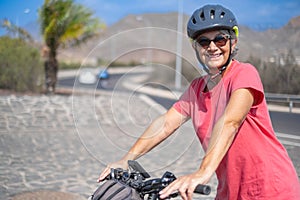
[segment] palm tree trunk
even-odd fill
[[[45,70],[46,89],[46,91],[47,94],[51,94],[55,93],[56,85],[57,81],[58,63],[56,59],[56,52],[54,51],[50,51],[48,59],[46,60],[44,64]]]

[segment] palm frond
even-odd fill
[[[44,36],[46,43],[56,48],[59,46],[68,46],[79,45],[84,42],[88,39],[94,36],[98,35],[100,29],[104,27],[99,21],[99,19],[93,17],[93,12],[89,9],[80,4],[76,4],[71,0],[46,0],[40,11],[41,30]]]

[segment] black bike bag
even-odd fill
[[[90,197],[89,200],[142,200],[142,199],[137,191],[133,188],[120,182],[117,180],[108,180],[106,181],[100,185]]]

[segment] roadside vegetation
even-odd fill
[[[257,58],[250,56],[248,62],[252,64],[257,68],[259,72],[266,92],[270,93],[291,94],[300,95],[300,67],[297,63],[294,55],[291,49],[286,55],[282,55],[278,59],[271,62],[265,62]]]
[[[77,46],[87,41],[91,38],[98,35],[100,31],[104,28],[104,24],[100,23],[99,19],[93,16],[93,11],[82,5],[77,3],[73,0],[45,0],[39,11],[39,21],[43,38],[43,48],[40,48],[41,45],[36,45],[31,36],[27,31],[17,26],[7,19],[3,19],[1,23],[2,28],[6,29],[7,36],[1,37],[0,66],[0,89],[9,89],[17,91],[38,91],[43,84],[47,93],[55,93],[55,89],[57,81],[57,73],[59,69],[59,62],[57,59],[57,50],[61,48]],[[45,78],[42,79],[40,75],[43,71]],[[69,68],[69,64],[63,66]],[[40,83],[44,80],[44,84]],[[34,48],[34,45],[39,46]]]
[[[44,73],[40,56],[40,53],[37,48],[33,47],[20,38],[11,38],[6,36],[4,37],[0,37],[0,89],[5,89],[14,91],[19,92],[24,92],[28,91],[35,92],[41,92],[44,81]]]

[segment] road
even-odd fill
[[[276,132],[295,135],[300,137],[300,114],[296,113],[279,112],[275,111],[270,111],[270,115],[275,131]],[[120,73],[116,73],[118,74],[111,74],[109,79],[100,81],[98,82],[97,87],[97,89],[102,90],[121,90],[126,91],[125,87],[124,89],[119,87],[115,88],[115,86],[118,81],[124,74]],[[174,100],[160,97],[153,95],[148,95],[148,96],[161,105],[167,109],[171,107],[174,102]],[[59,80],[58,86],[70,87],[73,87],[75,81],[75,77],[70,77]],[[89,88],[95,88],[96,86],[94,85],[85,85],[81,84],[80,87]],[[130,92],[129,89],[128,92]]]

